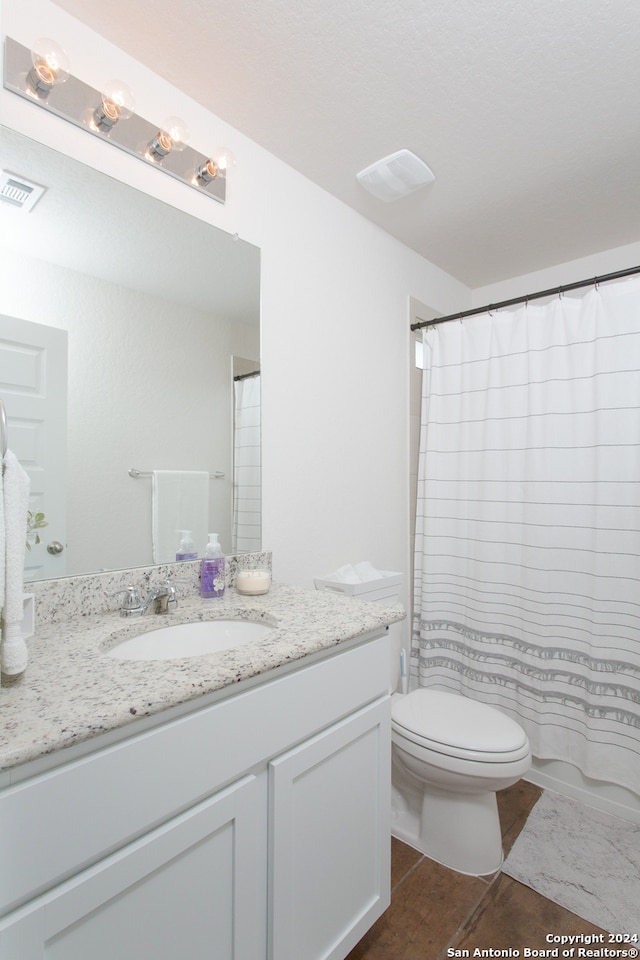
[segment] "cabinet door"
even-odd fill
[[[269,960],[341,960],[388,906],[390,897],[390,700],[386,697],[356,713],[270,763],[270,863]]]
[[[0,921],[0,957],[4,960],[174,960],[179,957],[201,960],[257,960],[265,955],[253,922],[260,908],[258,879],[265,862],[256,863],[259,808],[265,802],[255,777],[247,778],[192,808]]]

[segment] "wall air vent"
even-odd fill
[[[44,192],[46,188],[28,181],[24,178],[6,171],[0,171],[0,199],[5,202],[26,212],[31,211]]]

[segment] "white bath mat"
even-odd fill
[[[503,872],[577,915],[611,933],[640,935],[640,825],[622,821],[570,799],[545,791],[533,809],[503,866]],[[629,946],[640,947],[638,941]]]

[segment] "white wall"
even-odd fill
[[[482,307],[486,305],[576,282],[640,265],[640,241],[622,247],[606,250],[591,256],[556,265],[547,269],[534,272],[473,290],[472,295],[472,307]],[[566,294],[573,296],[582,296],[580,290]]]
[[[314,575],[326,573],[345,562],[366,559],[387,569],[408,570],[409,488],[409,396],[407,370],[410,295],[445,313],[470,306],[470,291],[358,215],[45,0],[2,0],[2,32],[29,47],[38,36],[53,36],[69,51],[73,73],[99,90],[112,75],[128,81],[135,91],[137,113],[158,123],[169,114],[183,115],[191,130],[191,145],[205,154],[223,142],[232,148],[238,161],[224,207],[3,89],[0,102],[3,123],[258,245],[262,251],[263,472],[263,547],[273,551],[275,577],[310,586]]]

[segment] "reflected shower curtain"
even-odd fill
[[[260,375],[255,375],[234,381],[235,401],[234,424],[234,499],[232,541],[232,550],[234,554],[260,551],[261,547],[261,418]]]
[[[557,298],[547,306],[527,305],[516,311],[481,315],[424,329],[425,353],[414,584],[413,665],[423,686],[435,685],[499,707],[524,725],[536,757],[569,761],[590,777],[619,784],[640,793],[640,279],[634,279],[590,290],[582,299]]]

